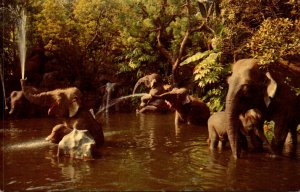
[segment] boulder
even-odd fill
[[[58,145],[58,151],[57,156],[64,156],[62,155],[68,156],[72,158],[83,159],[93,159],[93,152],[96,146],[96,143],[92,136],[89,134],[88,130],[78,130],[74,128],[69,134],[65,135]]]

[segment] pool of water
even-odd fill
[[[144,190],[181,190],[219,190],[255,190],[264,190],[291,191],[300,190],[300,151],[298,146],[295,158],[285,157],[274,159],[270,158],[267,153],[255,153],[250,151],[237,161],[232,158],[229,146],[223,151],[218,150],[214,152],[210,151],[206,142],[208,133],[206,127],[186,125],[174,126],[174,118],[172,114],[148,114],[122,113],[112,113],[103,118],[103,128],[106,142],[98,151],[97,159],[87,161],[72,159],[65,157],[56,157],[57,145],[46,142],[45,137],[50,134],[52,127],[60,120],[47,118],[39,119],[7,120],[2,123],[4,128],[0,129],[2,145],[1,149],[2,155],[0,167],[2,173],[0,187],[6,191],[22,191],[26,190],[47,191],[80,190],[100,190],[104,191],[129,190],[137,191]]]

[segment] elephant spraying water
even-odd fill
[[[35,88],[30,86],[26,86],[26,80],[21,80],[22,90],[26,99],[30,102],[34,104],[42,106],[49,107],[48,112],[49,115],[53,115],[57,117],[66,117],[64,124],[57,125],[59,126],[52,129],[53,137],[57,137],[58,133],[60,139],[66,134],[71,131],[68,129],[74,129],[76,124],[77,130],[87,130],[95,140],[97,146],[101,146],[104,142],[104,137],[101,124],[95,119],[89,111],[83,108],[81,103],[82,97],[81,91],[77,88],[73,87],[62,89],[57,89],[49,91],[43,92]],[[53,140],[52,136],[46,138],[49,140]],[[54,141],[59,143],[59,139]]]

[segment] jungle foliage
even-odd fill
[[[227,87],[226,79],[230,72],[230,64],[241,58],[253,57],[262,60],[261,64],[270,67],[279,60],[287,60],[299,65],[300,51],[300,2],[293,0],[264,0],[156,0],[12,0],[1,3],[1,60],[4,76],[9,77],[18,66],[17,35],[17,27],[21,10],[25,9],[28,17],[27,30],[27,44],[29,51],[42,42],[47,56],[58,60],[62,68],[69,72],[70,81],[81,81],[81,88],[87,90],[97,89],[101,84],[100,80],[103,74],[111,76],[126,84],[129,93],[137,79],[152,72],[157,72],[163,75],[166,81],[179,86],[193,87],[191,93],[197,95],[205,100],[214,111],[223,110]]]

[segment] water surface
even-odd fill
[[[243,158],[236,161],[232,158],[229,147],[223,151],[210,152],[207,145],[207,128],[187,125],[182,125],[175,128],[173,114],[152,114],[114,113],[103,118],[103,127],[106,141],[104,146],[99,149],[98,156],[95,160],[85,161],[56,156],[57,150],[57,145],[46,142],[45,137],[50,134],[52,127],[60,120],[56,119],[30,119],[7,121],[3,121],[4,129],[0,129],[2,145],[1,151],[3,156],[0,167],[2,171],[0,189],[7,191],[17,191],[31,190],[42,191],[87,190],[121,191],[130,190],[138,191],[143,190],[206,190],[227,190],[233,190],[237,191],[246,190],[259,190],[290,191],[300,190],[300,150],[298,149],[294,158],[286,158],[272,159],[265,153],[248,152]]]

